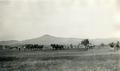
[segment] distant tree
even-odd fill
[[[120,47],[120,42],[118,40],[117,43],[111,42],[113,43],[109,43],[109,45],[112,49],[113,47],[115,51],[119,49]]]
[[[116,46],[118,49],[120,47],[119,44],[120,44],[119,41],[117,41]]]
[[[70,48],[73,48],[73,46],[74,45],[70,44]]]
[[[112,48],[116,45],[112,42],[113,43],[109,43],[109,46]]]
[[[85,48],[88,48],[89,42],[90,44],[89,39],[85,39],[81,41],[81,44],[85,46]]]
[[[115,47],[116,47],[116,51],[117,50],[120,48],[120,44],[119,46],[120,42],[118,40]]]
[[[32,44],[25,44],[25,48],[28,49],[34,50],[35,49],[36,50],[40,49],[41,51],[43,49],[44,45]]]
[[[64,46],[63,45],[55,44],[51,44],[51,47],[55,50],[60,50],[64,49]]]

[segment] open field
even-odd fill
[[[38,51],[6,51],[0,51],[0,71],[120,71],[120,64],[119,59],[120,61],[120,56],[118,52],[119,51],[115,52],[114,51],[104,48],[100,49],[93,49],[86,51],[80,51],[79,49],[71,50],[56,50]]]

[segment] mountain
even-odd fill
[[[43,35],[43,36],[33,39],[31,39],[27,40],[21,42],[24,44],[41,44],[45,45],[56,44],[79,44],[81,41],[81,39],[73,38],[66,38],[56,37],[49,35]]]
[[[76,38],[69,38],[57,37],[49,35],[44,35],[42,36],[37,38],[25,40],[26,41],[22,41],[23,44],[41,44],[45,45],[56,44],[78,44],[84,39]],[[120,39],[118,38],[107,38],[105,39],[90,39],[90,42],[93,44],[98,45],[102,43],[107,44],[112,43],[110,42],[115,42],[120,41]]]
[[[112,43],[110,42],[115,42],[120,41],[120,38],[108,38],[104,39],[92,39],[92,43],[96,44],[97,45],[102,43],[107,44]]]
[[[78,44],[84,39],[76,38],[69,38],[57,37],[49,35],[43,35],[43,36],[36,38],[26,40],[20,41],[14,40],[4,41],[0,41],[0,45],[12,45],[16,46],[17,45],[30,44],[40,44],[44,45],[57,44]],[[120,41],[120,39],[116,38],[110,38],[106,39],[90,39],[90,42],[93,44],[98,45],[102,43],[107,44],[113,42],[115,42]]]
[[[0,41],[0,45],[10,45],[15,44],[20,42],[16,40],[9,40],[7,41]]]

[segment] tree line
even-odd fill
[[[23,45],[14,46],[4,45],[0,45],[0,50],[1,48],[6,49],[18,49],[19,50],[24,49],[37,50],[42,50],[44,47],[44,45],[34,44],[25,44]],[[72,44],[67,45],[59,44],[50,44],[50,47],[54,50],[59,50],[71,48],[74,48],[74,45]],[[89,45],[90,43],[89,39],[84,39],[84,40],[80,42],[80,46],[81,45],[85,46],[85,49],[87,49],[92,47],[94,47]],[[78,43],[78,45],[79,45],[79,44]],[[79,46],[78,47],[79,49]]]
[[[35,50],[43,50],[45,47],[45,45],[33,44],[25,44],[23,45],[14,46],[4,45],[0,45],[0,49],[16,49],[20,50],[24,49]],[[75,47],[73,44],[66,45],[60,44],[50,44],[49,48],[50,47],[52,48],[50,49],[56,50],[70,49],[69,48],[71,49]],[[95,45],[91,43],[89,39],[85,39],[81,41],[80,44],[77,45],[76,48],[81,48],[82,45],[84,48],[85,49],[89,50],[87,49],[92,49],[96,46]],[[108,46],[110,46],[110,47],[115,49],[116,50],[120,49],[120,44],[119,46],[120,42],[118,40],[116,43],[114,42],[109,43]],[[101,47],[105,46],[104,42],[103,44],[102,42]]]

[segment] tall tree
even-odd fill
[[[109,46],[112,48],[116,45],[112,42],[113,43],[109,43]]]
[[[85,48],[88,48],[89,42],[90,44],[89,39],[85,39],[81,41],[81,44],[85,46]]]

